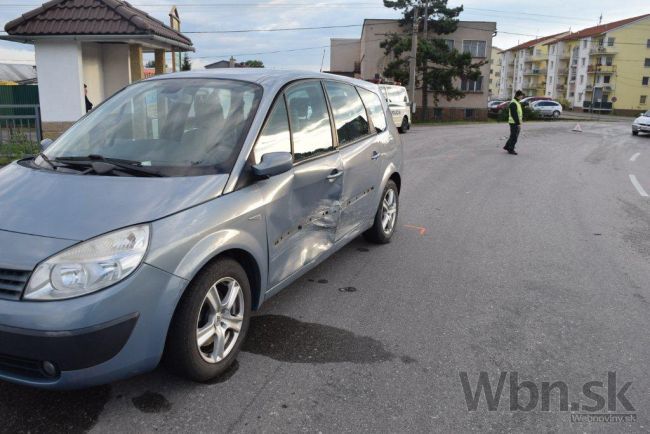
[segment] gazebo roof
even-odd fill
[[[95,37],[101,40],[108,38],[150,38],[159,42],[171,45],[184,51],[193,50],[191,40],[181,33],[173,29],[139,9],[122,0],[52,0],[24,14],[20,17],[7,23],[5,29],[9,36],[4,38],[23,42],[52,37],[78,36],[82,39],[91,39]]]

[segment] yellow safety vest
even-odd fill
[[[521,103],[515,98],[513,98],[511,102],[513,102],[516,104],[518,116],[519,116],[520,123],[523,123],[523,109]],[[510,111],[510,103],[508,106],[509,119],[509,123],[511,124],[515,124],[515,121]]]

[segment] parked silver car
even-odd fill
[[[0,171],[0,379],[45,388],[75,388],[109,382],[153,369],[163,357],[168,367],[191,380],[204,381],[219,375],[233,362],[247,333],[251,311],[360,234],[375,243],[389,243],[397,225],[403,149],[386,103],[376,84],[324,74],[239,69],[172,74],[133,84],[110,98],[74,125],[38,157],[15,162]]]

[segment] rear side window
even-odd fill
[[[378,132],[382,132],[386,130],[387,124],[383,107],[379,96],[373,92],[362,88],[357,88],[365,106],[369,113],[374,127]]]
[[[331,105],[338,137],[339,144],[344,145],[369,134],[369,124],[364,105],[356,90],[353,86],[341,83],[331,82],[326,82],[325,86]]]
[[[266,123],[256,143],[254,152],[255,164],[260,163],[262,155],[272,152],[291,152],[291,143],[288,118],[284,97],[280,97],[276,102]]]
[[[329,115],[324,94],[320,82],[314,81],[297,84],[286,91],[286,95],[293,142],[294,161],[298,161],[328,152],[334,149]]]

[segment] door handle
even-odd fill
[[[371,159],[374,160],[375,160],[379,159],[381,154],[376,151],[375,150],[372,154]]]
[[[339,171],[338,169],[335,169],[331,174],[327,176],[327,179],[331,181],[332,181],[338,178],[343,175],[343,171]]]

